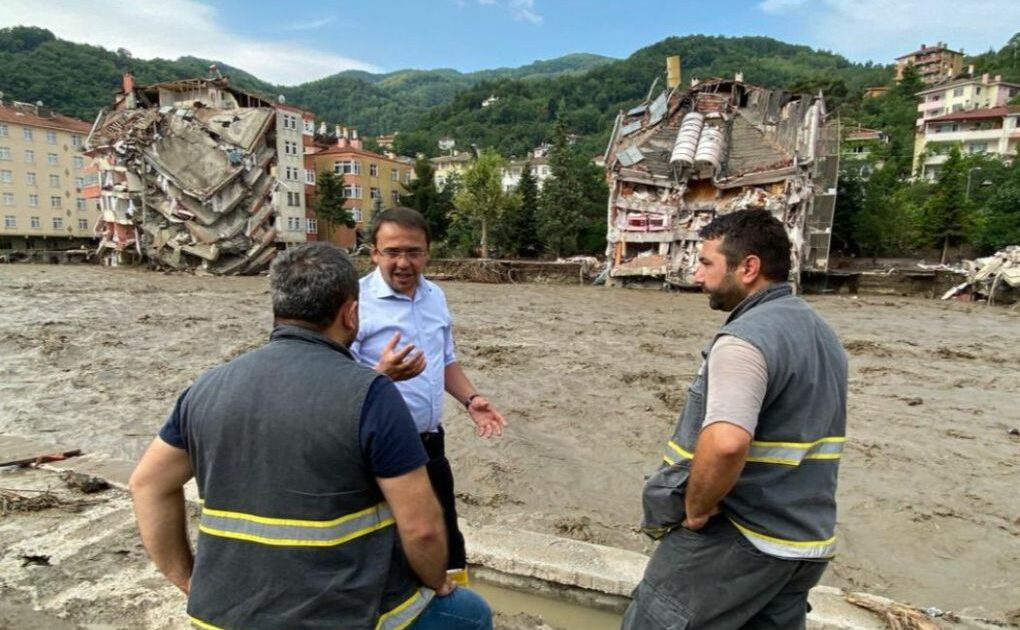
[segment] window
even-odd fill
[[[287,155],[291,155],[295,156],[299,155],[298,146],[297,142],[289,141],[284,141],[284,153]]]
[[[0,160],[10,160],[11,158],[10,147],[4,147],[0,146]]]
[[[310,169],[305,169],[305,183],[308,185],[316,185],[316,175],[314,170]]]
[[[304,133],[313,135],[315,126],[314,124],[314,120],[303,120],[304,128]]]
[[[73,161],[73,165],[75,169],[80,169],[84,167],[84,158],[81,156],[74,156]]]
[[[13,174],[11,170],[0,170],[0,183],[13,183]]]
[[[14,194],[9,192],[5,192],[2,196],[4,206],[14,206],[15,200]]]
[[[79,176],[74,179],[76,188],[79,189],[83,188],[85,185],[85,178]]]
[[[60,217],[52,217],[52,225],[53,229],[58,230],[63,229],[63,219]]]
[[[395,182],[399,181],[399,174],[397,170],[398,169],[391,169],[390,173],[391,177],[391,181]]]
[[[953,96],[956,97],[962,96],[964,92],[964,88],[962,87],[956,87],[953,92]]]
[[[9,129],[7,124],[0,124],[0,137],[7,137],[9,134]]]
[[[981,154],[987,152],[987,143],[972,143],[968,145],[968,153],[973,154]]]
[[[29,194],[29,207],[39,207],[39,196],[36,194]]]
[[[360,160],[340,160],[334,162],[334,174],[353,175],[360,175]]]
[[[399,202],[399,192],[395,190],[391,191],[391,200],[393,204],[398,204]]]
[[[60,187],[60,179],[59,175],[51,174],[48,176],[49,186],[52,187]]]
[[[288,221],[287,226],[288,231],[301,231],[301,219],[297,217],[288,217]]]
[[[46,143],[52,145],[57,144],[57,136],[55,132],[49,131],[46,134]]]
[[[37,174],[34,172],[26,172],[26,183],[30,186],[37,186]]]
[[[76,198],[76,210],[83,211],[87,210],[87,201],[83,198]]]
[[[350,185],[344,185],[344,198],[362,199],[362,189],[360,185],[356,184]]]
[[[351,208],[350,210],[352,217],[355,222],[362,222],[362,212],[360,208]]]
[[[317,234],[317,219],[313,219],[309,218],[310,219],[306,219],[306,233],[311,234]]]
[[[977,86],[976,89],[976,95],[980,95],[982,92],[982,88],[979,86]]]
[[[296,167],[286,166],[285,169],[285,179],[289,181],[298,181],[299,179],[300,169]]]
[[[89,225],[88,224],[88,220],[86,219],[79,219],[78,222],[78,229],[81,230],[88,230]]]
[[[291,207],[296,207],[300,206],[300,193],[296,192],[287,192],[287,205]]]
[[[55,166],[59,165],[59,159],[57,153],[47,153],[47,163],[50,165]]]
[[[6,228],[17,228],[16,218],[14,215],[5,215],[4,226]]]
[[[50,199],[51,204],[51,208],[61,208],[61,196],[51,196]]]
[[[370,190],[370,198],[374,200],[381,199],[381,193],[380,189],[376,187],[372,187]]]
[[[41,224],[40,217],[36,216],[32,216],[30,219],[30,224],[31,228],[36,229],[41,229]]]
[[[33,129],[26,127],[23,130],[23,139],[26,141],[33,141]]]
[[[376,163],[372,163],[371,162],[369,172],[370,170],[370,176],[373,177],[378,177],[378,166]]]
[[[404,183],[406,184],[410,184],[411,180],[411,172],[409,171],[405,171],[404,174]]]
[[[33,150],[24,150],[24,161],[27,163],[34,163],[35,155]]]
[[[83,146],[83,141],[82,136],[76,134],[72,134],[71,139],[73,147],[79,148]]]

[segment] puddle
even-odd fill
[[[546,624],[562,630],[619,630],[622,618],[619,614],[591,608],[545,596],[517,591],[501,586],[497,586],[478,580],[472,580],[471,588],[483,596],[494,610],[509,615],[523,613],[541,617]]]

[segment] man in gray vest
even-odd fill
[[[332,245],[317,242],[279,253],[270,272],[275,327],[268,343],[202,375],[179,397],[170,417],[137,466],[130,483],[142,541],[158,568],[188,596],[188,613],[195,627],[254,630],[397,629],[491,629],[491,610],[476,593],[456,587],[446,576],[447,552],[443,518],[425,468],[428,459],[403,399],[390,379],[355,362],[347,348],[358,331],[358,277],[346,253]],[[194,475],[202,501],[197,552],[193,556],[186,530],[186,513],[182,486]]]
[[[731,313],[704,352],[705,359],[690,388],[674,434],[666,444],[661,468],[645,482],[643,531],[660,540],[623,620],[624,630],[673,629],[677,630],[798,629],[805,628],[808,590],[818,582],[835,550],[836,493],[837,471],[845,437],[847,377],[847,356],[832,329],[801,299],[795,296],[789,284],[791,245],[783,224],[766,211],[750,210],[719,216],[699,232],[703,240],[695,278],[709,295],[710,308]]]

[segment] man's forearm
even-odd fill
[[[749,446],[749,435],[745,442],[742,434],[733,432],[741,430],[729,425],[720,424],[707,427],[702,431],[695,450],[691,474],[685,494],[686,515],[690,519],[698,519],[708,517],[719,503],[730,491],[736,483],[745,464]]]
[[[448,554],[445,528],[440,517],[435,527],[426,532],[416,533],[403,531],[398,528],[404,553],[412,569],[426,586],[435,590],[439,590],[447,580],[446,569],[448,561]]]
[[[132,494],[134,507],[142,542],[156,566],[170,581],[183,591],[188,592],[193,566],[193,556],[187,534],[185,501],[183,489],[164,494],[145,488],[134,488]]]
[[[477,393],[477,391],[457,362],[447,364],[444,370],[445,390],[459,402],[464,405],[468,398],[472,395]]]

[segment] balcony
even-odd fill
[[[926,143],[941,142],[954,142],[997,141],[1001,140],[1003,136],[1003,129],[992,129],[990,130],[965,130],[953,132],[940,132],[936,133],[926,129],[925,137]]]

